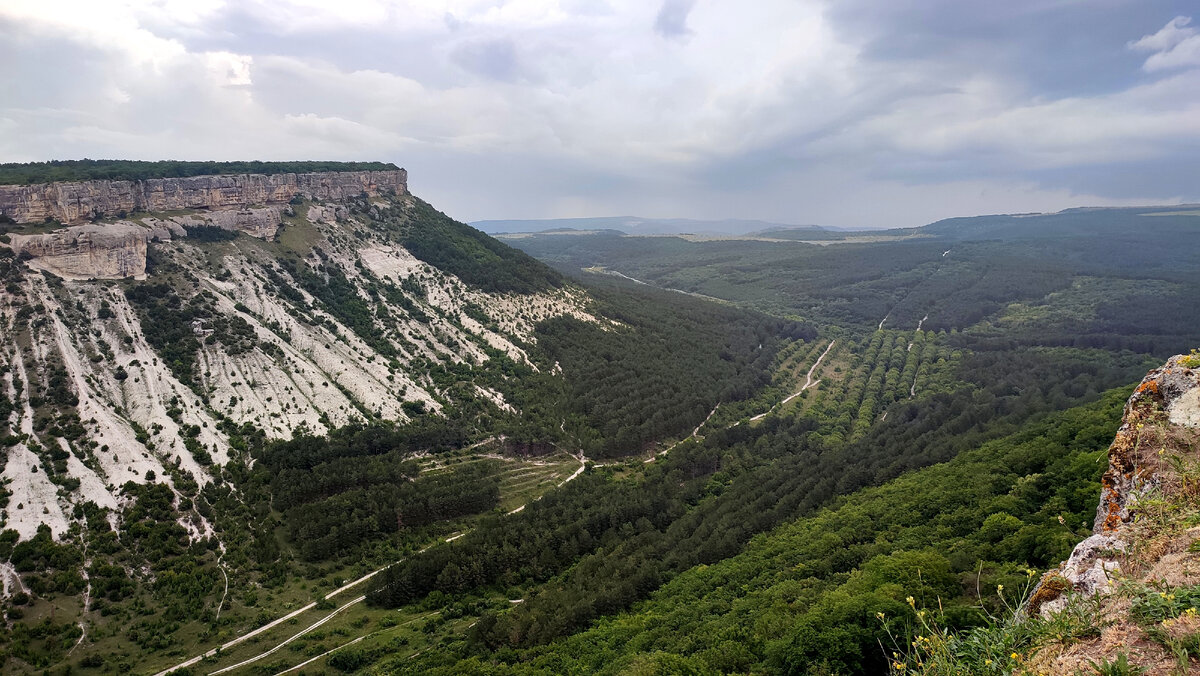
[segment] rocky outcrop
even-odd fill
[[[1091,536],[1077,545],[1069,559],[1056,570],[1046,573],[1030,601],[1030,610],[1048,615],[1065,607],[1067,593],[1106,594],[1113,590],[1113,581],[1122,570],[1122,562],[1130,544],[1136,540],[1131,525],[1137,513],[1139,499],[1149,492],[1177,481],[1169,462],[1173,453],[1186,453],[1200,432],[1200,359],[1195,354],[1172,357],[1162,368],[1152,370],[1137,387],[1125,406],[1122,423],[1108,452],[1109,466],[1101,480],[1102,492]]]
[[[127,223],[88,225],[69,227],[45,234],[27,235],[12,234],[10,247],[33,268],[44,270],[69,279],[114,279],[145,276],[148,241],[155,235],[155,230]]]
[[[70,226],[42,234],[10,234],[11,248],[34,269],[44,270],[67,279],[103,279],[140,278],[145,275],[148,243],[187,236],[186,227],[210,227],[241,232],[267,241],[276,235],[281,221],[283,206],[270,206],[261,208],[220,210],[196,215],[172,216],[161,218],[147,217],[136,222],[122,221],[111,223]]]
[[[1116,534],[1131,518],[1131,508],[1135,506],[1138,494],[1159,482],[1159,473],[1163,468],[1156,449],[1144,442],[1143,430],[1149,427],[1196,426],[1200,389],[1200,371],[1189,367],[1194,357],[1181,355],[1171,358],[1164,367],[1152,370],[1138,386],[1126,405],[1121,426],[1109,451],[1109,467],[1101,479],[1102,493],[1093,529],[1095,533]]]
[[[0,186],[0,213],[19,223],[38,223],[50,219],[69,224],[81,223],[99,216],[111,216],[138,211],[160,212],[193,209],[217,210],[286,203],[297,195],[318,200],[342,200],[364,194],[374,196],[383,193],[407,194],[407,173],[403,168],[392,171],[362,172],[330,172],[264,175],[260,174],[218,175],[126,181],[103,181],[63,182],[21,186]]]
[[[251,236],[267,240],[274,237],[281,223],[284,206],[269,206],[258,208],[220,210],[168,219],[173,223],[186,226],[200,226],[217,227],[227,230],[244,232]]]
[[[98,216],[122,216],[136,211],[157,213],[129,222],[75,225],[44,234],[10,234],[13,250],[29,262],[30,267],[71,279],[111,279],[144,276],[148,241],[186,235],[185,227],[212,227],[243,232],[263,240],[275,237],[289,201],[298,195],[304,198],[337,202],[362,195],[407,194],[407,172],[402,169],[393,171],[211,176],[135,181],[96,181],[53,183],[28,186],[0,186],[0,213],[19,223],[42,222],[49,219],[68,224],[84,222]],[[342,206],[314,207],[339,218],[347,212]],[[184,209],[190,213],[169,214]]]

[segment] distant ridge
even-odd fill
[[[673,218],[647,218],[632,216],[547,219],[486,220],[471,222],[472,226],[491,234],[541,232],[556,230],[613,230],[636,235],[669,234],[741,235],[782,230],[804,230],[821,231],[826,229],[815,225],[791,225],[758,220],[732,219],[708,220]]]

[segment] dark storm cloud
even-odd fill
[[[957,64],[974,69],[1016,76],[1033,91],[1057,96],[1098,94],[1136,81],[1140,63],[1119,47],[1133,34],[1141,35],[1158,30],[1170,17],[1195,11],[1195,3],[1182,1],[1083,0],[1052,2],[1029,0],[978,3],[949,0],[925,0],[921,2],[877,2],[873,0],[850,0],[831,4],[831,19],[841,30],[864,38],[864,56],[872,61],[887,62],[906,61]]]
[[[655,19],[654,26],[655,31],[666,38],[675,38],[689,35],[691,31],[687,24],[688,16],[695,4],[695,0],[664,0]]]
[[[501,38],[469,42],[458,46],[451,53],[451,57],[455,63],[470,72],[485,78],[502,82],[515,82],[523,73],[520,65],[516,48],[512,40]]]

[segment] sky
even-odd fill
[[[382,160],[408,168],[411,191],[459,220],[617,216],[760,219],[785,223],[864,227],[914,226],[951,216],[1200,201],[1200,3],[1151,0],[1066,0],[982,2],[955,0],[356,0],[80,0],[0,0],[0,162],[88,158],[211,160]]]

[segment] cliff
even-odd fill
[[[1182,601],[1192,589],[1200,590],[1200,451],[1200,355],[1173,356],[1163,367],[1151,371],[1135,390],[1125,406],[1122,423],[1108,452],[1108,467],[1101,480],[1102,492],[1091,536],[1077,545],[1068,560],[1043,576],[1029,603],[1029,610],[1049,620],[1061,613],[1069,617],[1080,612],[1076,600],[1100,596],[1094,620],[1099,627],[1094,638],[1074,644],[1057,654],[1041,652],[1036,658],[1037,673],[1073,674],[1090,663],[1114,658],[1120,653],[1150,674],[1168,674],[1178,667],[1177,630],[1187,629],[1200,637],[1200,623],[1195,608]],[[1169,607],[1179,593],[1180,607],[1156,623],[1147,623],[1145,598]]]
[[[61,182],[27,186],[0,186],[0,212],[19,223],[40,223],[50,218],[68,224],[83,223],[98,216],[123,216],[136,211],[156,213],[157,217],[139,217],[136,222],[73,225],[44,234],[11,234],[11,247],[34,267],[70,279],[115,279],[145,275],[147,246],[151,240],[185,236],[185,227],[212,227],[240,231],[261,239],[274,238],[290,200],[297,195],[310,199],[340,201],[361,195],[407,194],[407,172],[400,171],[225,175],[122,181]],[[199,213],[169,214],[180,209]]]
[[[126,484],[160,483],[192,494],[221,473],[213,468],[247,453],[237,435],[248,426],[270,439],[290,439],[298,429],[320,434],[359,421],[406,421],[417,415],[436,416],[448,402],[512,411],[503,393],[485,385],[435,383],[434,375],[457,365],[483,366],[499,352],[533,367],[522,347],[535,341],[538,322],[565,314],[589,322],[584,295],[565,289],[532,294],[490,293],[468,286],[450,270],[425,263],[397,244],[386,227],[363,210],[334,202],[140,216],[135,220],[68,226],[37,234],[7,234],[14,256],[0,243],[0,438],[0,518],[0,531],[11,528],[27,541],[46,525],[56,540],[77,542],[85,503],[95,503],[116,523],[132,500]],[[282,218],[299,234],[264,246],[240,236],[231,241],[197,227],[273,236]],[[214,534],[208,516],[181,507],[179,519],[194,543]],[[331,273],[332,285],[287,260],[296,250]],[[356,322],[358,309],[339,306],[365,298],[379,324]],[[150,283],[108,284],[77,280],[160,275]],[[0,554],[0,578],[9,597],[17,575]],[[27,272],[26,267],[52,272],[66,282]],[[159,267],[146,270],[149,246]],[[404,197],[387,201],[399,208],[410,200]],[[69,439],[66,425],[81,426]],[[579,464],[571,458],[567,475]]]
[[[117,223],[102,225],[86,225],[67,228],[52,233],[37,235],[11,235],[11,246],[15,252],[28,260],[28,265],[34,269],[45,270],[65,278],[90,278],[113,279],[132,277],[139,278],[145,276],[148,241],[156,234],[153,230],[128,223]]]
[[[400,169],[394,171],[219,175],[127,181],[90,181],[0,186],[0,213],[19,223],[36,223],[51,219],[68,224],[82,223],[98,216],[109,216],[137,211],[159,212],[192,209],[242,209],[255,205],[283,204],[297,195],[320,200],[342,200],[365,193],[372,196],[387,192],[407,195],[407,171]]]

